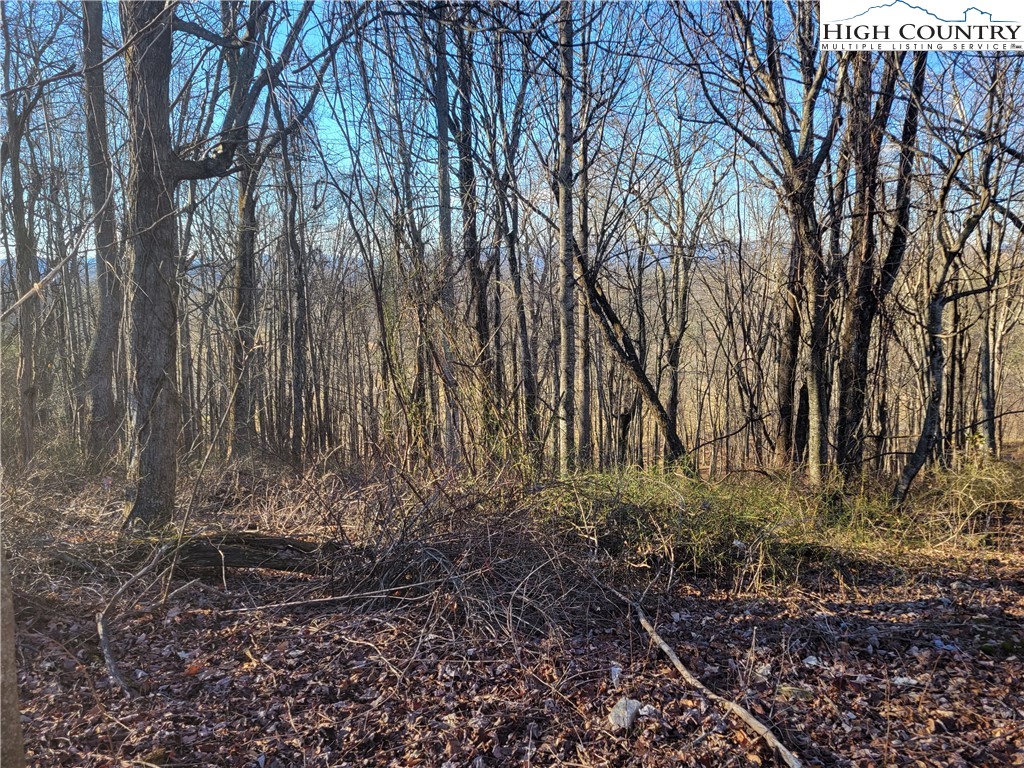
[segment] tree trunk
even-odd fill
[[[930,395],[927,403],[920,435],[914,451],[911,455],[893,491],[893,501],[898,504],[906,499],[911,484],[930,457],[938,439],[940,428],[945,366],[945,351],[943,337],[943,314],[947,298],[941,293],[944,286],[940,283],[938,292],[933,294],[929,302],[926,328],[929,341],[928,366],[928,378],[930,385]]]
[[[505,242],[510,273],[512,280],[513,298],[515,306],[517,336],[520,360],[523,394],[525,429],[524,437],[527,450],[535,460],[539,460],[541,447],[538,384],[523,286],[522,271],[518,250],[518,217],[514,201],[508,201],[506,186],[496,196],[498,203],[498,219]]]
[[[259,172],[254,157],[248,153],[240,153],[242,168],[237,181],[237,230],[236,235],[233,310],[235,324],[232,351],[233,394],[230,406],[228,438],[228,458],[243,456],[251,447],[253,439],[253,394],[252,379],[257,291],[255,242],[257,229],[256,210],[256,190]]]
[[[173,5],[144,2],[121,2],[120,11],[125,44],[124,65],[127,88],[129,175],[125,191],[125,234],[131,264],[129,358],[129,426],[132,451],[129,468],[129,524],[151,527],[167,524],[172,516],[175,494],[180,413],[176,382],[177,326],[177,221],[174,193],[176,182],[170,149],[169,98]]]
[[[0,7],[4,43],[4,87],[7,92],[6,100],[7,135],[4,142],[9,168],[11,195],[10,212],[14,239],[15,253],[16,288],[19,298],[28,295],[39,278],[39,270],[36,261],[36,249],[29,226],[25,187],[22,173],[21,148],[31,112],[41,93],[36,91],[23,96],[21,91],[12,90],[15,85],[12,78],[17,76],[13,69],[11,31],[6,7]],[[36,424],[40,386],[36,355],[37,326],[39,321],[40,300],[38,295],[23,302],[18,311],[19,359],[17,382],[19,409],[20,449],[22,464],[27,467],[34,457]]]
[[[305,271],[305,252],[299,236],[298,207],[299,194],[295,185],[295,171],[291,162],[291,140],[286,136],[282,143],[283,173],[285,177],[285,237],[295,296],[295,313],[292,328],[292,356],[290,451],[293,463],[298,467],[302,466],[305,456],[306,405],[308,394],[307,336],[308,316],[307,281]]]
[[[574,258],[573,173],[572,169],[573,149],[573,40],[574,36],[571,0],[561,0],[559,21],[560,91],[558,110],[558,167],[556,176],[558,195],[560,339],[559,361],[560,377],[559,405],[560,409],[560,443],[559,447],[560,469],[563,474],[573,471],[576,461],[575,418],[575,370],[576,366],[575,335],[575,300]]]
[[[459,191],[462,214],[462,243],[463,259],[470,277],[471,302],[479,363],[482,369],[486,389],[484,393],[485,425],[488,432],[494,431],[493,398],[498,389],[494,378],[495,362],[492,344],[487,292],[487,275],[481,260],[482,255],[477,224],[478,199],[473,140],[474,123],[471,98],[473,86],[473,54],[472,33],[460,25],[456,32],[458,47],[458,70],[459,122],[455,137],[459,162],[458,169]]]
[[[579,302],[579,313],[581,350],[580,359],[580,430],[578,444],[578,463],[581,468],[588,469],[594,466],[593,390],[593,357],[591,335],[590,313],[586,302]]]
[[[900,156],[894,202],[896,218],[887,253],[875,280],[868,242],[873,249],[874,234],[871,230],[871,218],[877,213],[875,197],[878,180],[858,193],[859,216],[855,220],[852,242],[860,245],[860,266],[853,282],[856,293],[849,307],[840,355],[837,430],[837,462],[846,480],[851,480],[860,471],[864,448],[863,422],[867,395],[868,361],[871,334],[883,302],[891,291],[902,265],[908,241],[912,185],[921,100],[926,70],[927,52],[916,52],[914,56],[912,83],[902,127]],[[868,155],[859,161],[864,174],[876,174],[885,125],[874,128],[877,134],[869,145],[861,149]],[[868,76],[863,89],[870,90],[872,86]]]
[[[118,251],[116,243],[116,219],[108,141],[104,70],[102,65],[103,4],[92,0],[86,0],[82,2],[83,24],[83,97],[85,113],[91,206],[94,218],[97,286],[99,305],[96,327],[88,353],[85,377],[86,432],[87,447],[92,459],[103,459],[115,450],[119,420],[114,403],[114,366],[122,312],[121,286],[118,273]]]
[[[796,381],[800,339],[800,305],[803,292],[802,283],[803,265],[801,251],[794,237],[784,289],[784,316],[780,341],[777,377],[778,421],[775,448],[775,465],[780,468],[791,467],[796,458],[794,447]]]
[[[600,323],[606,339],[617,358],[637,385],[640,395],[651,408],[664,435],[666,443],[666,460],[670,463],[682,462],[686,464],[691,461],[674,425],[646,371],[632,339],[605,295],[593,271],[583,259],[582,254],[577,251],[578,266],[586,289],[591,310]],[[688,470],[693,471],[693,467],[689,465]]]
[[[863,419],[866,400],[868,351],[878,303],[876,287],[876,263],[877,237],[875,223],[877,212],[880,155],[893,99],[898,68],[903,55],[885,55],[886,66],[882,76],[878,100],[872,113],[871,95],[874,89],[873,74],[875,58],[868,54],[853,59],[854,83],[850,114],[849,143],[856,175],[855,207],[850,238],[853,245],[849,275],[851,294],[846,305],[839,365],[839,395],[836,432],[837,462],[847,479],[851,479],[859,470],[863,454]]]
[[[581,468],[590,468],[593,464],[592,362],[590,316],[586,302],[579,302],[581,351],[580,358],[580,431],[578,443],[578,463]],[[582,131],[580,142],[580,183],[578,199],[580,236],[579,247],[584,259],[589,262],[591,233],[590,229],[590,163],[590,129]],[[581,114],[586,115],[590,109],[590,74],[589,39],[581,46]]]
[[[940,433],[942,437],[939,455],[943,466],[949,469],[953,466],[957,449],[956,433],[957,429],[956,416],[956,401],[958,393],[958,371],[962,365],[962,338],[961,334],[959,302],[953,299],[949,333],[947,337],[949,344],[949,350],[946,356],[948,363],[946,367],[947,380],[945,386],[945,395],[943,423]],[[959,279],[954,266],[954,274],[951,284],[955,292],[959,284]]]
[[[459,427],[457,405],[457,382],[454,375],[451,345],[456,311],[452,238],[452,215],[449,146],[449,116],[450,102],[448,86],[447,36],[444,5],[437,9],[434,45],[434,110],[437,124],[439,220],[439,255],[441,278],[440,299],[443,323],[440,339],[441,353],[438,361],[445,391],[445,417],[444,448],[446,460],[454,463],[458,453]]]
[[[801,289],[806,297],[807,383],[806,433],[807,443],[806,459],[808,479],[813,486],[821,485],[827,450],[827,412],[825,350],[827,342],[827,302],[821,234],[813,202],[813,179],[796,180],[786,203],[793,232],[796,264],[790,275],[799,277],[800,281],[790,282],[787,294],[794,296]],[[783,439],[782,427],[788,423],[796,431],[791,419],[782,417],[792,409],[792,403],[784,403],[782,389],[789,386],[790,378],[795,387],[798,350],[791,350],[792,333],[799,339],[801,322],[798,302],[786,309],[796,317],[787,317],[787,325],[795,322],[796,328],[788,327],[784,341],[786,354],[780,356],[780,444]],[[794,458],[792,445],[789,458]]]
[[[828,402],[827,393],[827,369],[825,361],[826,346],[828,342],[827,325],[828,310],[825,285],[824,264],[820,234],[815,221],[813,210],[809,210],[804,219],[809,226],[802,239],[808,252],[806,261],[808,265],[808,312],[810,316],[808,388],[808,442],[807,461],[808,481],[815,487],[822,486],[827,460]]]
[[[20,768],[25,765],[23,738],[20,716],[15,634],[16,630],[14,617],[11,579],[2,545],[0,545],[0,613],[2,617],[0,624],[0,651],[2,658],[0,665],[0,679],[2,679],[2,706],[0,706],[0,723],[2,727],[0,734],[0,767],[5,768]]]
[[[981,432],[986,449],[990,455],[996,456],[998,448],[996,426],[996,383],[994,357],[997,344],[997,310],[993,295],[989,293],[983,311],[984,327],[981,336],[981,347],[979,351],[979,380],[981,415]]]
[[[667,405],[668,416],[673,429],[678,433],[682,348],[689,321],[690,274],[692,266],[693,254],[685,239],[685,192],[681,176],[677,181],[679,187],[677,191],[675,232],[673,242],[671,294],[675,307],[676,316],[674,325],[670,327],[667,320],[668,341],[666,353],[669,381],[669,391]]]
[[[520,360],[524,415],[524,441],[527,452],[535,464],[539,464],[542,451],[536,357],[533,351],[523,283],[523,271],[518,248],[520,239],[518,202],[511,191],[515,160],[521,138],[523,123],[523,107],[527,81],[524,77],[517,93],[511,126],[504,130],[503,161],[500,169],[496,149],[492,153],[492,164],[498,187],[495,192],[498,241],[504,241],[512,284],[513,298],[515,309],[518,348]],[[499,36],[492,50],[494,89],[497,94],[504,94],[504,39]],[[500,98],[498,111],[503,129],[507,126]],[[523,50],[524,69],[527,62],[527,52]]]
[[[943,313],[947,303],[954,303],[967,296],[990,291],[989,286],[970,291],[947,293],[947,285],[951,282],[956,285],[955,275],[959,261],[968,241],[992,202],[991,169],[996,157],[992,144],[986,144],[978,165],[979,173],[974,204],[962,216],[958,233],[951,229],[947,216],[947,201],[965,157],[965,153],[958,153],[946,171],[933,216],[933,224],[936,241],[941,244],[944,262],[930,294],[926,324],[929,345],[927,377],[930,390],[920,435],[915,450],[908,460],[892,494],[893,501],[898,504],[905,501],[913,480],[932,454],[940,434],[946,357],[943,328]],[[996,113],[992,102],[985,123],[990,125]]]
[[[807,461],[809,453],[809,425],[810,421],[809,392],[809,381],[805,380],[801,383],[796,400],[796,411],[794,417],[793,450],[793,460],[797,463],[803,463]]]

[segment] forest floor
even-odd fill
[[[746,707],[808,766],[1024,766],[1024,562],[1019,537],[988,548],[936,547],[881,558],[876,551],[823,558],[806,549],[801,565],[786,578],[752,584],[726,572],[702,573],[660,565],[624,571],[606,556],[588,560],[585,574],[576,560],[537,556],[536,538],[489,540],[483,554],[438,543],[402,551],[406,579],[384,591],[366,591],[366,580],[243,569],[138,579],[109,617],[110,645],[133,696],[111,682],[98,639],[96,615],[138,567],[110,566],[113,543],[95,540],[111,519],[77,520],[74,500],[66,500],[69,521],[52,527],[47,545],[14,559],[23,719],[30,764],[40,766],[471,766],[774,766],[778,757],[740,721],[683,680],[619,598],[601,586],[610,582],[639,600],[664,639],[709,689]],[[632,731],[614,732],[607,715],[623,695],[644,705]],[[423,570],[424,553],[458,564],[440,582]]]

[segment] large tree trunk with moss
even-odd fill
[[[131,266],[129,357],[129,428],[131,441],[129,523],[149,527],[164,525],[171,519],[175,495],[178,437],[180,416],[176,378],[177,316],[177,220],[174,201],[176,181],[170,146],[169,99],[173,6],[144,2],[122,2],[120,10],[125,45],[124,64],[128,96],[127,104],[130,171],[125,193],[125,232]]]

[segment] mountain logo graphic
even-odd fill
[[[981,9],[976,6],[969,6],[963,10],[961,18],[945,18],[921,6],[902,0],[893,0],[887,3],[874,5],[851,17],[829,20],[835,22],[851,22],[874,13],[890,9],[913,13],[918,12],[926,15],[935,21],[946,24],[963,24],[970,23],[1003,24],[1014,23],[1015,20],[993,18],[993,13]]]
[[[975,52],[984,51],[1024,51],[1024,23],[1008,20],[1021,15],[1019,0],[819,0],[819,41],[822,51],[921,50]]]

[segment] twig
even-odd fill
[[[135,692],[121,674],[118,668],[116,659],[110,645],[106,620],[105,612],[97,612],[96,619],[100,647],[107,666],[109,679],[121,688],[128,698],[134,698]]]
[[[412,597],[391,594],[396,591],[426,586],[437,586],[444,583],[447,579],[435,579],[411,584],[398,584],[389,587],[358,593],[318,598],[313,598],[247,607],[224,610],[219,613],[223,614],[233,614],[257,611],[310,606],[314,605],[331,604],[354,600],[376,597],[389,597],[393,599],[412,602],[422,600],[428,595],[419,595]]]
[[[698,690],[709,699],[717,703],[724,709],[734,714],[767,743],[790,768],[802,768],[802,764],[798,757],[779,741],[769,728],[759,720],[748,710],[739,704],[716,694],[700,681],[682,662],[674,651],[656,630],[639,605],[614,589],[602,584],[602,586],[615,594],[635,611],[643,628],[669,659],[686,682]]]
[[[167,595],[161,602],[166,603],[185,590],[195,585],[201,581],[197,578],[187,582]]]
[[[119,599],[127,590],[130,586],[155,568],[162,560],[167,550],[167,547],[160,547],[147,564],[126,581],[117,591],[107,604],[103,611],[97,613],[96,618],[100,646],[108,671],[111,681],[123,689],[127,696],[131,698],[135,696],[135,692],[120,673],[117,665],[117,661],[109,642],[109,632],[107,622],[111,617]]]

